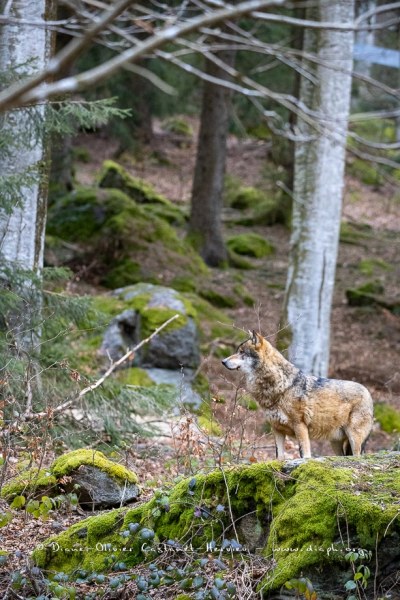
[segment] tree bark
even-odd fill
[[[345,148],[350,102],[353,46],[353,32],[325,30],[315,31],[308,30],[305,35],[304,50],[317,52],[321,62],[316,68],[317,86],[304,77],[301,86],[301,100],[318,113],[318,131],[299,118],[299,126],[301,133],[315,136],[309,143],[297,143],[295,155],[295,171],[293,217],[290,256],[283,316],[283,326],[287,325],[281,335],[278,343],[281,347],[289,344],[289,358],[304,371],[326,377],[328,370],[330,338],[330,317],[336,265],[344,180]],[[342,23],[352,23],[354,16],[354,0],[339,0],[331,4],[321,0],[318,5],[318,20]]]
[[[200,128],[192,193],[191,211],[189,225],[189,236],[193,241],[200,254],[209,266],[216,267],[224,263],[227,259],[227,253],[222,235],[221,218],[226,157],[226,143],[228,131],[230,110],[230,90],[205,80],[203,90]],[[225,80],[227,76],[227,72],[209,60],[206,60],[206,75]],[[229,50],[218,53],[218,57],[228,65],[234,65],[235,52]]]
[[[4,175],[23,176],[29,170],[35,174],[35,180],[26,185],[22,185],[12,200],[10,206],[0,211],[0,255],[3,265],[12,271],[19,269],[39,276],[43,265],[43,257],[46,211],[47,188],[43,175],[44,166],[47,161],[47,151],[45,139],[41,129],[36,131],[32,124],[32,110],[20,109],[4,114],[2,118],[2,131],[11,134],[16,144],[0,154],[0,172]],[[9,74],[13,71],[29,75],[44,70],[51,53],[52,35],[46,28],[16,23],[3,25],[1,29],[0,46],[0,72]],[[45,20],[51,16],[52,0],[15,0],[11,2],[3,2],[3,10],[10,16],[27,22]],[[32,343],[33,332],[28,333],[30,318],[36,310],[32,305],[32,298],[38,296],[33,290],[32,282],[28,278],[16,291],[23,299],[25,306],[23,313],[11,319],[10,325],[20,332],[20,340],[25,349]],[[35,108],[38,120],[44,119],[45,104]]]

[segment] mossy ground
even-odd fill
[[[346,549],[349,545],[376,552],[389,536],[400,538],[400,517],[395,497],[400,489],[399,454],[379,455],[358,459],[326,458],[323,462],[310,460],[291,470],[283,469],[283,463],[275,462],[228,468],[183,480],[161,496],[157,494],[152,500],[132,510],[121,510],[90,518],[74,526],[64,533],[48,540],[44,547],[35,551],[34,559],[40,567],[71,572],[77,567],[104,572],[105,545],[109,543],[116,561],[123,560],[128,567],[154,556],[159,545],[169,540],[185,545],[189,544],[199,553],[209,553],[211,541],[215,543],[218,552],[224,540],[239,537],[238,541],[250,550],[274,559],[274,567],[267,574],[262,585],[263,590],[279,589],[288,579],[301,575],[306,576],[316,568],[320,570],[346,569],[344,558]],[[149,541],[144,547],[140,531],[132,534],[126,542],[121,535],[133,523],[139,523],[138,528],[154,531],[154,541]],[[258,539],[254,538],[254,517],[258,524]],[[253,517],[249,527],[249,515]]]

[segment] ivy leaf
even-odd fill
[[[24,496],[20,495],[18,496],[16,496],[10,506],[13,509],[18,509],[24,507],[26,502],[26,498]]]

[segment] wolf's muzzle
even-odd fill
[[[240,369],[240,366],[236,365],[232,366],[232,364],[229,364],[231,357],[227,357],[229,358],[226,358],[221,361],[222,363],[227,369],[232,370],[236,370]]]

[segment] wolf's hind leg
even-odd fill
[[[346,455],[360,456],[362,449],[362,445],[364,441],[365,435],[363,431],[353,431],[346,428],[345,430],[348,440],[350,447],[347,448]],[[350,449],[351,448],[351,452],[350,453]]]

